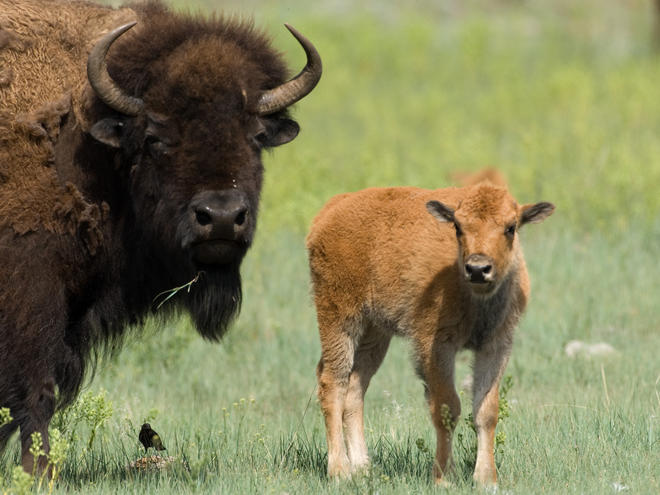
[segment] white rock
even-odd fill
[[[616,353],[615,348],[609,344],[604,342],[591,343],[587,343],[577,340],[571,340],[566,345],[564,349],[566,355],[570,357],[577,357],[578,355],[590,358],[593,357],[608,356]]]

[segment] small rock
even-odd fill
[[[611,484],[615,492],[628,491],[629,489],[629,487],[621,483],[615,482]]]
[[[130,462],[127,468],[128,470],[149,471],[162,470],[172,465],[176,460],[176,458],[172,456],[163,457],[158,455],[153,455],[140,458],[135,461]]]
[[[461,389],[466,391],[467,392],[471,391],[473,386],[473,375],[471,374],[467,374],[469,375],[466,375],[462,381],[461,380],[460,387]]]
[[[609,344],[604,342],[591,343],[587,343],[577,340],[572,340],[567,343],[564,349],[566,355],[570,357],[577,357],[578,355],[590,358],[593,357],[606,356],[611,355],[616,353],[615,348]]]

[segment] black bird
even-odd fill
[[[150,446],[155,449],[159,451],[166,450],[158,433],[152,429],[149,423],[144,423],[139,434],[139,440],[145,448],[145,454]]]

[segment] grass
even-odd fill
[[[660,335],[659,331],[660,177],[660,55],[651,49],[648,5],[641,0],[625,2],[504,1],[361,3],[359,10],[341,0],[314,7],[290,0],[276,3],[248,1],[235,4],[239,12],[254,12],[258,23],[265,26],[296,69],[302,64],[300,49],[281,26],[287,20],[313,39],[323,57],[325,71],[321,84],[294,112],[303,129],[297,140],[265,157],[267,173],[256,242],[243,267],[245,304],[238,320],[221,345],[208,344],[198,337],[185,318],[163,324],[153,321],[116,357],[101,363],[88,391],[104,391],[114,410],[88,451],[89,427],[81,422],[55,491],[94,493],[424,493],[437,492],[430,482],[431,457],[435,441],[421,386],[412,369],[405,341],[396,340],[368,392],[366,407],[367,441],[374,464],[370,474],[339,484],[325,478],[326,451],[323,422],[316,399],[314,369],[320,353],[304,249],[304,235],[312,216],[332,194],[374,185],[408,184],[435,188],[451,183],[451,173],[494,165],[504,172],[520,202],[554,201],[559,209],[545,224],[526,227],[522,236],[533,285],[531,304],[518,330],[508,372],[514,381],[509,396],[511,414],[499,427],[507,439],[497,458],[501,489],[506,493],[660,493]],[[124,467],[143,453],[136,436],[145,417],[162,436],[169,454],[185,461],[162,473],[134,474]],[[457,467],[453,492],[472,493],[470,431],[462,421],[458,428],[466,440],[454,443]],[[618,353],[605,358],[568,358],[562,348],[571,339],[611,343]],[[7,481],[18,459],[15,439],[0,460],[0,475]],[[470,373],[470,355],[459,356],[457,382]],[[463,393],[463,414],[470,410],[469,397]]]
[[[114,415],[98,436],[91,452],[84,450],[89,435],[83,427],[63,471],[60,490],[100,493],[119,491],[266,493],[432,492],[429,455],[417,448],[418,438],[428,447],[435,443],[420,384],[413,374],[405,341],[395,341],[367,396],[367,440],[375,463],[371,475],[337,485],[325,479],[325,447],[323,423],[315,396],[314,368],[319,352],[301,238],[283,236],[268,243],[260,243],[246,265],[246,300],[241,318],[221,346],[210,345],[197,338],[187,323],[148,329],[145,335],[128,346],[116,359],[102,364],[91,388],[105,389],[114,406]],[[601,282],[592,297],[600,301],[576,305],[575,295],[586,291],[575,280],[590,280],[596,269],[589,260],[618,257],[633,249],[642,263],[651,263],[653,254],[643,246],[644,238],[630,238],[624,246],[599,238],[577,240],[556,229],[528,231],[524,240],[534,284],[534,298],[519,331],[508,372],[515,382],[510,394],[511,415],[500,427],[507,437],[498,461],[501,488],[512,493],[610,493],[617,482],[635,493],[655,493],[660,483],[658,472],[660,430],[657,373],[658,335],[653,330],[658,315],[651,281],[629,294],[613,291]],[[169,454],[185,460],[189,468],[178,465],[163,474],[139,475],[127,473],[124,465],[143,454],[136,437],[140,422],[146,417],[162,435]],[[609,342],[619,350],[617,355],[604,359],[583,360],[564,356],[563,345],[572,338]],[[474,461],[468,445],[455,444],[458,492],[470,492],[470,468]],[[614,272],[608,283],[623,288],[636,272],[636,263]],[[469,353],[459,356],[458,383],[469,371]],[[270,271],[258,260],[268,256]],[[469,436],[469,429],[462,423],[458,431]],[[465,396],[463,409],[469,411],[469,398]],[[552,261],[562,258],[562,267]]]

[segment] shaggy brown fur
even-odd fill
[[[103,34],[120,25],[136,19],[136,13],[130,9],[112,10],[100,5],[88,2],[65,0],[0,0],[0,68],[10,68],[14,74],[12,84],[0,85],[0,107],[12,117],[23,113],[28,109],[36,109],[64,97],[66,93],[73,92],[78,95],[86,85],[85,67],[87,54],[93,45]],[[50,13],[45,17],[44,12]]]
[[[322,352],[317,370],[320,403],[325,417],[328,448],[328,475],[341,477],[369,464],[363,426],[363,399],[371,378],[379,367],[395,334],[411,339],[417,370],[424,383],[432,418],[438,436],[434,477],[441,482],[450,463],[452,431],[460,412],[460,401],[454,387],[454,362],[457,351],[465,347],[475,351],[473,409],[479,445],[474,477],[483,484],[496,482],[493,445],[498,406],[498,385],[510,352],[514,328],[529,298],[529,283],[517,232],[523,224],[541,221],[555,209],[550,203],[519,206],[506,190],[486,182],[467,187],[431,190],[408,187],[371,189],[333,197],[314,219],[307,241]]]
[[[78,224],[91,220],[93,230],[98,222],[94,206],[87,204],[73,184],[61,184],[52,166],[54,161],[52,143],[57,139],[61,120],[72,108],[72,94],[77,102],[86,84],[85,66],[87,53],[100,36],[116,26],[134,19],[137,15],[129,9],[112,10],[93,3],[50,0],[0,0],[0,176],[5,178],[0,189],[0,224],[9,221],[16,232],[21,234],[42,228],[54,233],[75,233]],[[35,200],[27,209],[23,191],[28,191]]]
[[[199,332],[207,339],[219,339],[240,307],[241,293],[239,266],[254,236],[263,171],[261,151],[294,140],[299,128],[284,109],[267,115],[254,113],[252,104],[263,92],[286,82],[286,67],[265,36],[249,23],[217,17],[205,18],[174,13],[155,0],[116,10],[91,3],[65,0],[0,0],[0,270],[0,407],[9,407],[15,421],[0,429],[0,449],[20,426],[24,469],[31,471],[30,434],[40,431],[48,451],[47,427],[55,408],[73,400],[96,353],[118,347],[129,323],[138,323],[155,309],[154,298],[160,293],[196,279],[190,291],[181,291],[157,312],[164,317],[182,310],[189,312]],[[136,116],[126,115],[104,104],[87,82],[85,66],[89,51],[104,34],[132,19],[139,23],[112,45],[106,60],[109,74],[122,91],[145,102]]]

